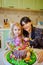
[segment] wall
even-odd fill
[[[4,10],[0,10],[0,27],[3,27],[4,18],[5,20],[7,18],[9,23],[20,22],[20,20],[23,16],[27,16],[31,18],[29,19],[31,19],[33,24],[36,25],[38,21],[43,21],[43,12],[39,13],[41,12],[36,12],[28,11],[30,12],[26,11],[28,12],[24,11],[12,11]],[[4,30],[3,33],[3,42],[2,45],[3,43],[5,49],[6,45],[5,47],[6,44],[6,41],[9,35],[8,32],[9,34],[9,30]]]
[[[42,13],[38,12],[34,12],[28,11],[30,12],[26,11],[28,12],[20,11],[11,11],[1,10],[0,13],[0,27],[2,25],[3,27],[4,18],[8,18],[8,22],[11,22],[9,23],[14,22],[20,22],[20,20],[23,16],[27,16],[30,17],[30,18],[35,25],[38,21],[39,20],[43,21],[43,11]]]

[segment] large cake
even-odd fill
[[[8,62],[13,65],[32,65],[36,60],[36,56],[32,48],[27,47],[24,49],[20,49],[20,47],[16,48],[18,49],[14,49],[12,52],[11,49],[8,53],[7,52],[5,56]]]

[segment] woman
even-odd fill
[[[24,18],[21,18],[20,23],[22,27],[23,30],[23,34],[25,37],[29,37],[30,41],[30,45],[34,47],[40,47],[39,39],[40,41],[41,39],[40,40],[41,36],[38,30],[36,32],[36,28],[34,27],[33,26],[31,21],[30,18],[26,17],[22,17]]]

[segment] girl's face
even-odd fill
[[[15,36],[17,36],[21,35],[21,28],[22,27],[14,26],[13,31]]]
[[[29,22],[23,25],[23,29],[29,32],[31,29],[31,22]]]

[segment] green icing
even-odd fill
[[[10,59],[10,56],[11,52],[7,52],[9,53],[6,53],[6,57],[7,61],[13,65],[33,65],[31,64],[35,63],[36,59],[36,56],[34,52],[31,54],[31,59],[27,62],[26,62],[23,60],[15,60],[14,58]]]

